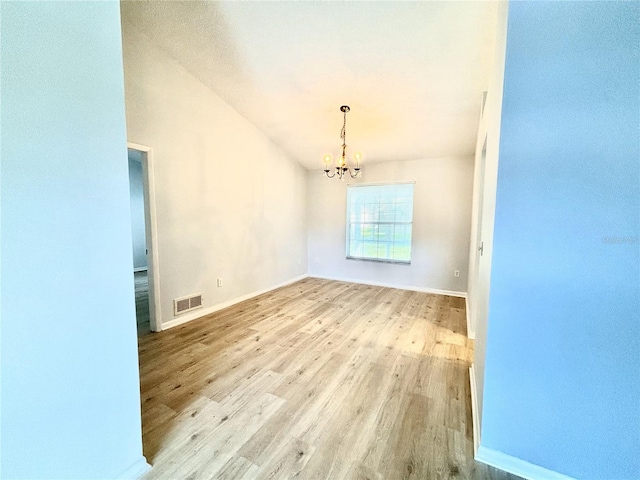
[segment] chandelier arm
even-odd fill
[[[350,168],[349,170],[350,177],[354,179],[359,177],[360,169],[358,168],[359,169],[354,169],[355,173],[354,175],[351,170]]]
[[[324,174],[327,178],[331,178],[335,177],[336,174],[334,173],[331,175],[329,175],[330,170],[324,170]]]

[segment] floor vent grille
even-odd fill
[[[188,296],[174,299],[174,316],[202,307],[202,294],[196,294]]]

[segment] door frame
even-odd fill
[[[147,146],[131,142],[127,142],[127,148],[141,152],[142,162],[142,171],[145,221],[145,230],[147,254],[147,261],[149,289],[149,310],[150,330],[156,332],[162,331],[161,299],[160,292],[158,249],[157,240],[157,222],[153,149]]]
[[[474,202],[476,210],[475,215],[475,222],[473,236],[471,240],[471,254],[470,277],[473,287],[472,294],[474,298],[471,300],[468,331],[470,338],[475,338],[477,321],[479,314],[479,306],[477,300],[477,290],[480,279],[481,265],[484,255],[484,235],[483,227],[485,219],[485,187],[487,147],[488,137],[487,133],[485,132],[479,156],[479,163],[477,171],[477,185],[476,185]]]

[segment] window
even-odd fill
[[[347,187],[347,258],[410,264],[411,258],[411,247],[414,183],[403,183],[401,184],[369,185],[353,185]]]

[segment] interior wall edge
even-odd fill
[[[152,466],[149,464],[144,456],[142,456],[128,468],[117,477],[117,480],[136,480],[142,477],[146,473],[152,469]]]
[[[472,363],[469,369],[470,388],[471,396],[471,403],[472,425],[473,429],[472,432],[473,436],[474,458],[477,458],[478,451],[480,444],[480,430],[478,406],[477,382],[476,381],[474,364]]]
[[[475,330],[472,326],[470,310],[470,303],[471,299],[468,290],[465,296],[465,310],[467,330],[467,337],[470,339],[475,340],[476,333]]]
[[[475,456],[476,460],[499,469],[518,476],[528,480],[577,480],[571,477],[560,473],[531,463],[521,459],[487,447],[480,445]]]

